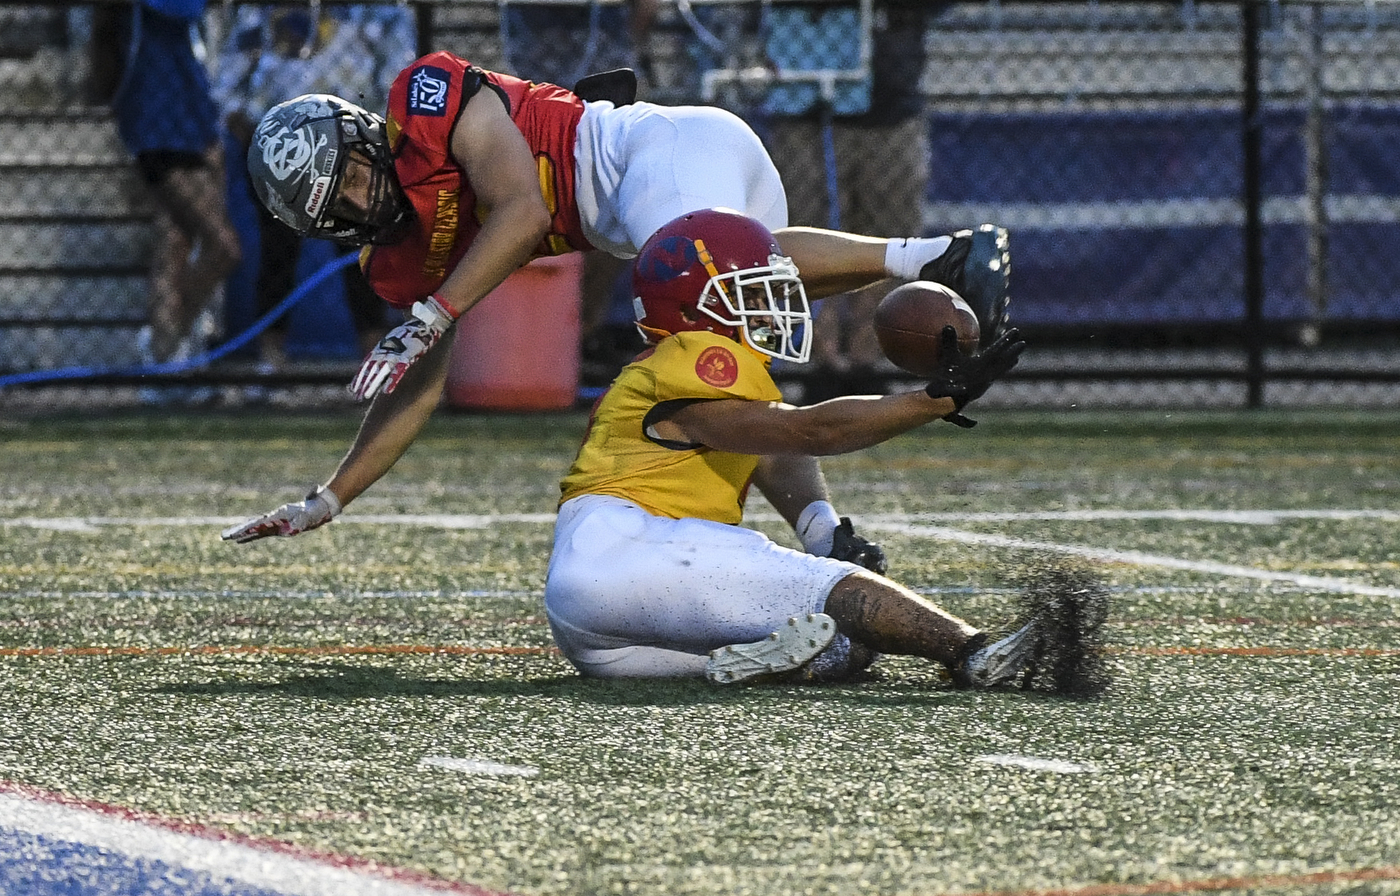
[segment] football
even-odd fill
[[[895,288],[882,299],[875,310],[873,324],[881,350],[887,359],[906,372],[922,376],[930,374],[938,362],[944,326],[953,326],[957,332],[959,345],[963,352],[970,354],[976,351],[981,336],[978,321],[968,304],[953,290],[943,285],[929,281],[914,281]]]

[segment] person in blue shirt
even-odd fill
[[[200,348],[191,335],[192,327],[240,257],[239,239],[227,213],[218,110],[213,100],[207,73],[196,53],[195,27],[204,14],[205,0],[143,0],[111,9],[98,30],[97,41],[117,50],[115,88],[110,99],[120,137],[133,156],[159,211],[157,242],[153,249],[150,327],[140,336],[146,360],[165,361]]]

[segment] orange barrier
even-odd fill
[[[579,379],[580,306],[583,259],[581,252],[535,260],[510,275],[503,283],[468,312],[458,323],[446,388],[448,403],[455,407],[494,410],[530,411],[568,409],[576,402]]]

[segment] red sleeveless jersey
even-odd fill
[[[583,235],[574,192],[574,155],[576,131],[585,105],[574,93],[552,84],[531,82],[477,68],[465,59],[442,51],[418,59],[396,77],[388,98],[387,131],[399,181],[416,213],[416,222],[402,242],[386,246],[366,246],[361,253],[361,267],[376,292],[395,307],[407,308],[436,290],[472,244],[486,215],[462,169],[450,155],[450,135],[467,101],[484,87],[497,91],[535,156],[542,195],[553,219],[551,229],[534,252],[537,257],[593,248]]]

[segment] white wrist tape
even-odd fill
[[[795,528],[798,536],[807,552],[817,556],[829,556],[832,547],[834,532],[841,522],[833,506],[827,500],[818,500],[810,503],[800,514]]]
[[[414,304],[411,309],[411,314],[421,320],[440,333],[446,331],[459,316],[451,306],[435,295],[430,295],[426,298]]]
[[[318,485],[308,496],[308,500],[320,498],[319,499],[325,502],[329,510],[329,514],[332,519],[339,515],[343,509],[342,504],[334,492],[323,486]]]

